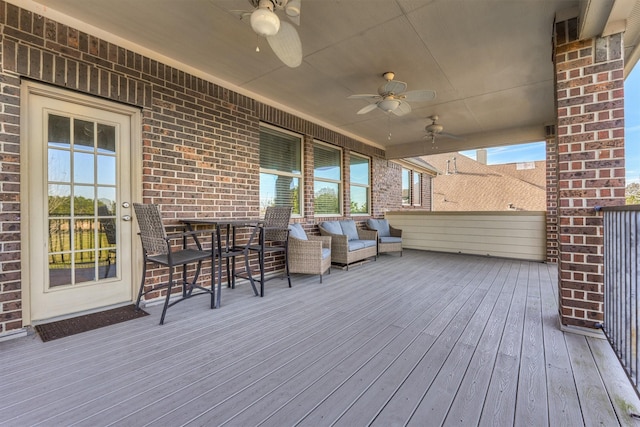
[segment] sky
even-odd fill
[[[640,66],[636,66],[625,80],[625,153],[626,183],[640,182]],[[523,144],[491,148],[487,148],[488,156],[488,164],[497,164],[545,160],[545,142]],[[463,154],[474,159],[476,158],[475,150],[460,152]]]

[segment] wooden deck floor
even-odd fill
[[[91,426],[173,426],[184,425],[277,426],[374,425],[457,426],[636,425],[631,413],[640,413],[640,403],[606,341],[560,332],[557,317],[556,265],[407,250],[403,257],[388,255],[348,271],[334,269],[321,285],[316,277],[295,275],[292,290],[280,279],[267,282],[265,298],[254,297],[247,283],[223,291],[222,308],[209,311],[206,297],[194,298],[169,309],[165,326],[159,326],[159,307],[148,307],[151,316],[46,343],[35,336],[0,342],[0,426]]]

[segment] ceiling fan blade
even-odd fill
[[[377,108],[377,104],[375,103],[371,104],[370,104],[364,107],[356,113],[359,114],[365,114]]]
[[[413,91],[409,91],[403,94],[402,98],[408,101],[423,102],[432,100],[436,98],[436,92],[431,90],[415,90]]]
[[[464,138],[450,133],[444,132],[442,132],[437,135],[453,139],[460,140],[464,140]]]
[[[231,10],[230,12],[239,19],[241,20],[245,20],[249,22],[252,11],[240,10]]]
[[[367,94],[355,94],[347,97],[349,99],[358,99],[377,100],[381,99],[381,95]]]
[[[378,91],[380,95],[384,96],[392,93],[398,95],[402,93],[406,90],[407,86],[405,82],[395,80],[391,80],[379,87]]]
[[[287,22],[281,20],[279,32],[274,35],[266,37],[270,46],[278,58],[286,65],[292,68],[298,67],[302,61],[302,50],[300,38],[294,26]]]
[[[397,116],[402,116],[407,114],[411,112],[412,110],[411,106],[406,102],[402,100],[398,100],[400,101],[400,103],[397,108],[391,111],[391,112]]]

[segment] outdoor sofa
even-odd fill
[[[377,231],[358,229],[354,220],[340,220],[338,221],[326,221],[322,222],[318,225],[321,235],[326,236],[331,236],[331,257],[333,263],[341,264],[346,266],[348,271],[349,264],[369,258],[377,259]]]

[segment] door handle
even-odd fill
[[[132,217],[129,215],[124,215],[122,218],[123,221],[131,221]]]

